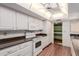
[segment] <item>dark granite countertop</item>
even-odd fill
[[[47,36],[47,34],[45,33],[40,33],[36,34],[36,36]]]
[[[9,47],[20,44],[25,42],[32,41],[33,38],[44,37],[48,35],[44,33],[38,33],[38,35],[37,33],[35,37],[26,38],[25,36],[15,37],[3,39],[0,39],[0,50],[5,48]]]
[[[31,39],[26,39],[25,36],[20,36],[22,37],[15,37],[11,38],[3,39],[0,40],[0,49],[2,49],[12,46],[26,42],[33,40]]]
[[[70,34],[70,36],[79,36],[79,34]]]
[[[73,39],[79,39],[79,34],[70,34],[70,37]]]

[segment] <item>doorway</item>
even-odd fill
[[[62,23],[60,22],[56,23],[54,23],[54,42],[55,44],[59,44],[62,45]]]

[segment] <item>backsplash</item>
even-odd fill
[[[0,39],[10,38],[14,37],[25,36],[27,35],[25,34],[30,34],[31,33],[35,34],[38,33],[42,33],[44,31],[27,31],[19,30],[11,31],[13,30],[9,31],[0,31]]]
[[[13,37],[24,36],[25,35],[25,31],[3,31],[5,32],[1,31],[0,32],[0,39],[9,38]]]

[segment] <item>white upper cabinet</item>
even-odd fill
[[[16,21],[16,16],[14,11],[5,7],[0,6],[0,30],[14,30],[15,29]]]
[[[36,21],[33,17],[29,17],[29,30],[37,30],[36,26],[37,22]]]
[[[43,30],[43,21],[42,20],[38,20],[38,22],[37,26],[39,30]]]
[[[24,14],[18,12],[16,13],[17,19],[17,25],[16,26],[17,30],[28,30],[28,16]]]
[[[29,30],[42,30],[43,22],[44,21],[31,17],[29,17]]]

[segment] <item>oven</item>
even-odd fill
[[[34,38],[33,41],[33,55],[35,56],[39,54],[42,50],[42,42],[40,38],[41,37],[36,37],[38,38]]]
[[[37,48],[41,46],[41,41],[39,41],[35,43],[35,48]]]

